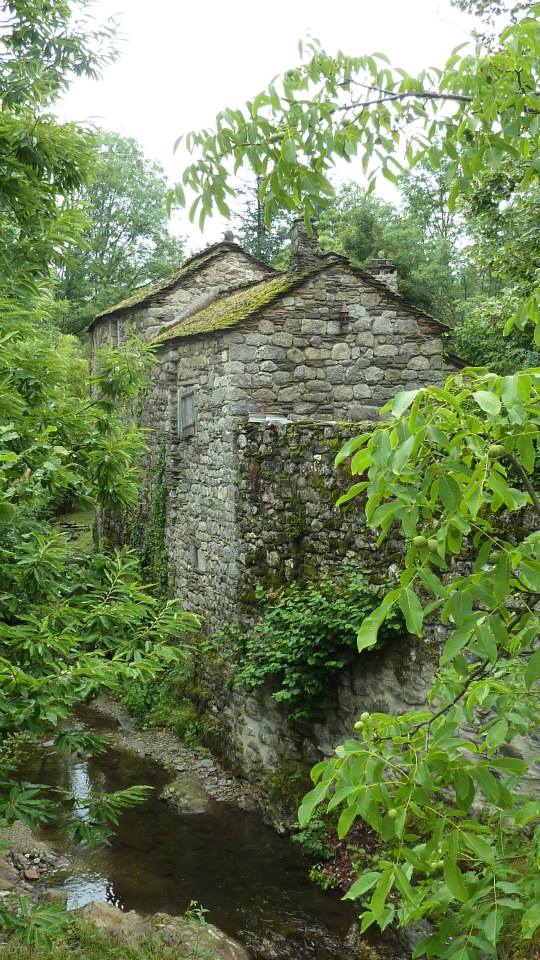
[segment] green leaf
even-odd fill
[[[439,486],[439,494],[444,507],[449,511],[454,511],[460,508],[461,500],[461,492],[459,487],[455,480],[450,476],[444,474],[440,477]]]
[[[343,839],[349,831],[356,817],[356,804],[352,804],[349,806],[344,808],[338,820],[337,831],[339,839]]]
[[[411,435],[397,448],[392,457],[391,466],[393,473],[399,475],[408,461],[415,443],[415,436]]]
[[[454,785],[458,806],[463,810],[468,810],[473,802],[475,794],[475,789],[473,780],[465,770],[458,769],[454,776]]]
[[[390,412],[397,420],[411,404],[421,391],[421,388],[416,390],[401,391],[396,394],[394,398],[383,407],[381,412]]]
[[[464,840],[465,844],[469,849],[481,862],[490,863],[490,864],[494,862],[494,850],[487,840],[475,833],[464,831]]]
[[[374,887],[380,879],[381,875],[380,871],[364,871],[361,875],[352,885],[343,898],[346,900],[354,900],[361,896]]]
[[[447,640],[443,651],[440,658],[441,665],[446,665],[460,652],[467,643],[474,629],[474,624],[466,623],[451,634]]]
[[[305,826],[309,821],[315,809],[326,796],[332,782],[328,780],[320,783],[304,797],[302,803],[299,808],[298,815],[298,821],[301,826]]]
[[[525,684],[528,690],[532,685],[532,684],[540,678],[540,648],[538,648],[529,660],[524,674]]]
[[[351,486],[347,492],[341,496],[339,498],[336,502],[337,507],[341,506],[346,503],[355,498],[361,493],[365,490],[368,485],[368,482],[361,482]]]
[[[540,925],[540,901],[538,901],[526,910],[522,917],[522,934],[525,939],[531,939]]]
[[[395,589],[387,594],[378,608],[369,615],[363,622],[357,634],[357,644],[359,652],[372,647],[377,643],[379,629],[392,608],[398,600],[401,590]]]
[[[506,739],[509,727],[508,722],[505,718],[501,718],[491,726],[487,732],[486,737],[487,746],[491,749],[495,749],[501,745]]]
[[[407,629],[410,633],[421,638],[423,632],[422,629],[424,612],[421,604],[415,592],[410,586],[401,590],[399,598],[399,604],[405,618]]]
[[[501,402],[498,396],[490,391],[481,390],[473,392],[472,396],[480,408],[492,416],[499,414],[501,407]]]
[[[469,891],[462,874],[456,863],[448,857],[445,857],[443,873],[445,881],[453,897],[462,902],[466,902],[470,896]]]

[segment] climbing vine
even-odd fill
[[[158,453],[156,466],[155,481],[148,514],[141,505],[132,533],[132,540],[135,547],[139,552],[141,567],[150,580],[157,592],[161,595],[167,595],[169,591],[168,563],[165,546],[166,502],[167,490],[165,476],[165,468],[166,456],[165,447],[161,446]]]

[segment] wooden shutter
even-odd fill
[[[178,437],[183,439],[194,435],[195,431],[195,406],[194,404],[195,390],[194,386],[187,388],[179,388],[178,393],[178,409],[177,413],[178,433]]]

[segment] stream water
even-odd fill
[[[143,913],[165,912],[175,915],[182,914],[194,899],[207,909],[207,919],[241,942],[257,960],[312,960],[344,960],[352,955],[345,941],[357,918],[354,908],[334,893],[324,893],[307,878],[308,865],[299,846],[264,824],[260,815],[223,802],[212,802],[206,814],[178,815],[159,799],[159,792],[171,778],[162,766],[125,750],[109,748],[105,754],[94,759],[60,758],[46,751],[28,763],[23,775],[51,785],[66,788],[82,798],[92,790],[112,791],[138,783],[155,787],[148,801],[123,815],[110,846],[94,849],[71,847],[62,831],[48,829],[42,834],[54,847],[70,854],[72,867],[66,876],[55,879],[66,889],[70,909],[96,899]],[[89,731],[102,733],[116,723],[89,709],[79,712],[77,725]],[[84,805],[78,811],[84,817]]]

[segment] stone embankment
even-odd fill
[[[111,744],[162,764],[168,772],[172,773],[174,778],[162,791],[162,799],[170,804],[179,813],[202,813],[211,801],[223,801],[232,803],[244,810],[256,810],[259,806],[259,801],[255,788],[227,773],[218,761],[201,748],[187,746],[172,732],[154,727],[148,730],[139,730],[135,728],[128,711],[119,703],[106,696],[101,696],[92,702],[92,708],[100,713],[117,721],[118,726],[106,732]]]
[[[125,912],[110,904],[99,901],[93,901],[73,912],[83,921],[91,922],[111,935],[116,939],[134,944],[143,939],[156,938],[165,943],[178,946],[178,957],[208,957],[212,960],[249,960],[249,954],[242,946],[212,924],[202,923],[197,919],[188,919],[160,913],[150,916],[144,916],[134,911]]]
[[[63,855],[51,849],[48,844],[35,838],[28,826],[17,820],[9,829],[2,829],[1,840],[7,844],[7,848],[0,856],[0,897],[4,898],[10,895],[27,895],[39,900],[65,901],[65,895],[60,889],[48,886],[54,873],[69,866],[69,860]]]

